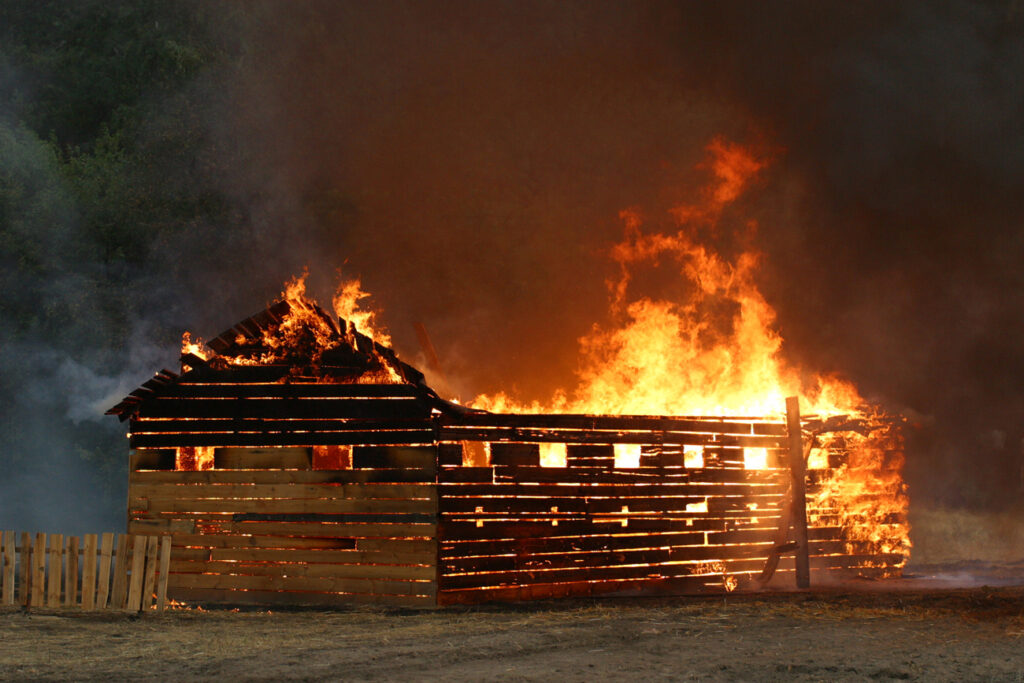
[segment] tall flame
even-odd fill
[[[609,251],[618,273],[608,284],[612,326],[595,328],[580,340],[580,358],[575,389],[557,391],[548,403],[523,404],[504,394],[478,396],[472,403],[474,407],[505,412],[561,412],[606,414],[771,416],[783,412],[786,396],[801,395],[803,412],[825,417],[842,414],[860,422],[862,433],[823,434],[810,454],[811,468],[820,470],[817,492],[810,508],[812,524],[838,524],[846,529],[850,552],[908,554],[910,545],[905,517],[907,501],[902,477],[902,442],[879,410],[869,405],[850,382],[831,375],[806,373],[790,365],[780,356],[783,340],[775,328],[776,312],[759,290],[756,279],[762,255],[749,246],[731,255],[711,245],[722,240],[720,219],[727,208],[740,197],[767,162],[742,146],[717,138],[707,146],[707,159],[699,166],[711,171],[712,179],[699,193],[700,202],[671,209],[676,229],[667,233],[643,232],[644,220],[638,210],[623,210],[624,238]],[[685,292],[680,298],[631,295],[631,286],[643,268],[669,264],[678,275],[676,291]],[[740,234],[729,235],[733,244],[749,245],[758,225],[747,220]],[[846,461],[829,469],[827,457],[841,445]]]
[[[351,329],[355,329],[380,344],[386,346],[391,346],[391,337],[379,322],[377,311],[366,308],[364,301],[371,296],[362,289],[361,280],[357,278],[340,282],[332,301],[335,312],[339,319],[347,322]]]
[[[250,339],[241,334],[235,342],[244,350],[234,354],[216,354],[186,330],[182,337],[182,354],[192,354],[205,361],[237,366],[286,364],[295,367],[311,367],[314,371],[318,368],[325,353],[345,344],[375,358],[373,366],[354,380],[361,383],[400,383],[404,381],[401,374],[371,345],[358,342],[356,332],[381,345],[390,345],[390,335],[376,320],[376,312],[365,308],[363,301],[370,296],[362,289],[359,279],[341,281],[333,300],[341,325],[341,337],[335,321],[307,294],[308,271],[287,281],[279,299],[289,305],[278,323],[263,328],[259,339]]]
[[[761,255],[751,247],[731,257],[715,249],[707,237],[718,235],[720,217],[728,205],[737,200],[767,162],[742,146],[717,137],[707,147],[708,158],[699,166],[710,170],[713,178],[699,193],[701,201],[671,209],[677,230],[669,233],[643,232],[644,221],[638,209],[623,210],[620,215],[624,223],[624,238],[608,252],[618,268],[616,277],[608,282],[610,310],[615,324],[607,329],[597,326],[581,340],[577,386],[570,392],[558,392],[547,406],[519,404],[505,395],[477,397],[473,406],[527,411],[539,408],[603,414],[746,415],[778,414],[787,395],[802,394],[814,413],[848,413],[863,403],[852,385],[834,377],[818,376],[806,387],[798,370],[789,367],[779,355],[783,340],[774,327],[777,313],[761,294],[756,281]],[[671,263],[686,294],[682,300],[630,295],[630,287],[641,268]],[[736,241],[749,242],[757,224],[748,220]]]

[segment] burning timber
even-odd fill
[[[129,533],[168,535],[172,542],[168,595],[179,600],[241,604],[343,604],[356,602],[424,606],[584,595],[686,593],[787,586],[839,576],[884,577],[898,575],[908,555],[903,509],[885,502],[902,497],[898,421],[802,417],[791,407],[788,417],[711,417],[503,414],[465,408],[438,397],[418,370],[400,361],[391,349],[301,297],[286,298],[202,346],[186,339],[180,373],[163,370],[108,412],[130,422]]]

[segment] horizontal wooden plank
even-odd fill
[[[690,576],[629,578],[613,580],[586,581],[563,583],[537,583],[514,586],[439,591],[438,600],[440,605],[473,604],[497,601],[507,602],[529,600],[543,600],[576,597],[610,595],[621,596],[649,596],[690,595],[725,592],[719,575],[694,575]],[[750,580],[748,574],[733,575],[743,580]]]
[[[411,513],[436,514],[436,502],[428,500],[370,499],[357,500],[333,498],[315,499],[239,498],[210,499],[206,498],[138,498],[129,500],[129,510],[144,510],[153,513],[193,512],[240,513],[297,513],[301,514],[334,513],[378,514],[393,513]]]
[[[158,392],[162,398],[288,398],[319,397],[342,398],[416,398],[423,395],[422,390],[411,384],[353,384],[284,382],[212,383],[180,382],[162,387]]]
[[[201,398],[190,399],[157,397],[143,403],[136,420],[147,418],[235,418],[300,419],[358,418],[382,420],[428,418],[431,412],[429,401],[413,398],[384,399],[372,398]]]
[[[213,498],[269,498],[292,499],[341,499],[362,500],[385,499],[413,499],[436,500],[438,493],[435,484],[361,484],[341,483],[301,484],[297,483],[269,484],[230,483],[222,484],[182,484],[160,483],[156,484],[131,484],[129,491],[129,497],[196,499]]]
[[[276,448],[215,448],[213,469],[297,469],[308,470],[312,469],[312,449],[308,447],[295,447],[287,448],[280,447]]]
[[[642,484],[614,482],[574,483],[530,483],[508,482],[478,483],[441,483],[438,488],[442,498],[493,496],[566,497],[600,497],[682,495],[704,496],[757,496],[772,495],[781,497],[785,490],[782,485],[741,482],[725,483],[710,483],[681,480],[673,483],[646,483]]]
[[[694,520],[693,526],[687,525],[685,521],[660,519],[648,520],[631,519],[627,527],[622,527],[619,522],[601,523],[590,521],[560,521],[556,527],[549,521],[504,521],[486,522],[478,526],[476,522],[450,519],[443,519],[439,526],[439,537],[442,542],[462,540],[484,540],[538,538],[575,537],[587,535],[603,535],[611,533],[646,533],[650,532],[685,533],[700,531],[699,520]],[[717,522],[717,531],[722,529],[721,522]]]
[[[422,418],[395,420],[370,419],[277,419],[231,417],[220,418],[154,419],[134,419],[130,429],[133,435],[154,434],[194,433],[257,433],[280,432],[296,433],[301,432],[341,432],[348,431],[359,432],[383,430],[414,430],[433,429],[432,423]]]
[[[491,556],[457,557],[444,557],[439,561],[440,573],[444,577],[465,573],[544,570],[563,568],[593,568],[644,565],[657,565],[670,562],[703,562],[755,557],[765,558],[774,543],[725,546],[678,546],[654,548],[623,549],[534,554],[511,554]]]
[[[196,528],[195,520],[175,519],[168,518],[164,519],[146,519],[130,518],[128,522],[128,534],[148,535],[178,533],[192,534]]]
[[[431,596],[436,594],[436,585],[432,582],[419,582],[378,579],[354,579],[319,577],[287,576],[257,576],[214,574],[182,574],[170,573],[169,578],[169,589],[190,588],[201,588],[227,590],[261,590],[357,593],[379,595],[418,595]]]
[[[664,577],[692,576],[700,563],[688,563],[684,564],[647,564],[636,566],[579,567],[571,568],[539,569],[462,574],[443,574],[439,576],[439,586],[441,590],[490,586],[515,585],[523,585],[533,583],[548,583],[602,581],[629,579],[645,579]]]
[[[635,579],[643,582],[654,581],[661,577],[701,576],[703,580],[715,581],[715,576],[721,577],[721,571],[716,571],[713,567],[722,566],[728,574],[760,571],[765,559],[757,553],[745,558],[736,554],[732,560],[723,553],[716,557],[709,549],[709,557],[704,561],[679,564],[663,563],[635,566],[615,566],[512,570],[492,572],[487,571],[462,574],[442,574],[439,578],[441,589],[453,589],[509,585],[525,585],[533,583],[605,581],[627,579]],[[821,569],[859,571],[861,567],[871,570],[876,570],[878,564],[895,565],[901,556],[891,555],[877,555],[855,556],[837,554],[811,557],[812,566]],[[783,562],[791,564],[793,558],[786,558]]]
[[[434,581],[436,573],[435,566],[415,565],[356,564],[274,564],[212,561],[201,562],[185,561],[172,561],[169,571],[181,574],[194,573],[233,574],[253,576],[274,576],[361,579],[382,579],[408,581]]]
[[[436,558],[438,550],[438,543],[436,539],[364,539],[357,539],[356,548],[361,551],[397,552],[410,553],[424,553]]]
[[[245,521],[228,523],[226,527],[232,534],[275,535],[283,535],[303,537],[346,538],[432,538],[437,536],[437,524],[392,524],[380,523],[368,524],[348,523],[280,522]]]
[[[786,436],[785,423],[781,421],[747,420],[742,421],[728,418],[683,418],[656,416],[604,416],[573,414],[507,414],[472,413],[464,415],[446,417],[442,420],[445,427],[477,427],[580,430],[622,430],[688,432],[713,434],[762,435]]]
[[[659,512],[668,511],[685,512],[688,505],[705,502],[705,496],[664,496],[648,497],[623,495],[611,497],[520,497],[516,496],[494,497],[473,496],[469,497],[442,497],[438,503],[441,513],[485,513],[574,512],[591,514],[618,512]]]
[[[440,556],[446,558],[510,554],[530,555],[535,554],[579,551],[648,548],[655,548],[682,545],[697,545],[705,543],[705,532],[667,532],[636,534],[599,532],[595,530],[593,534],[546,537],[534,537],[514,539],[485,539],[465,541],[442,541]],[[625,533],[629,529],[619,529]]]
[[[678,481],[674,483],[622,483],[618,482],[570,483],[520,483],[516,481],[455,483],[443,482],[438,485],[440,497],[444,499],[463,499],[501,497],[560,498],[645,498],[657,496],[689,496],[703,498],[747,498],[766,497],[780,498],[786,489],[776,484],[750,483],[710,483],[698,481]]]
[[[130,477],[130,485],[166,483],[199,484],[285,484],[289,483],[302,484],[392,483],[433,482],[436,475],[432,469],[366,469],[364,470],[281,471],[275,470],[217,470],[181,472],[152,471],[144,472],[131,472]]]
[[[436,523],[439,518],[435,511],[421,513],[397,512],[377,513],[358,512],[344,513],[276,513],[254,512],[237,513],[231,514],[230,519],[234,522],[254,521],[265,522],[318,522],[347,523]],[[174,513],[175,516],[196,514],[203,515],[204,513]],[[219,513],[205,513],[214,517]]]
[[[436,441],[434,431],[426,429],[407,430],[357,431],[338,431],[334,432],[320,431],[237,433],[230,432],[167,434],[130,434],[129,445],[133,448],[167,448],[197,446],[226,447],[235,446],[254,446],[258,447],[289,446],[339,445],[432,444]]]
[[[432,565],[436,564],[436,551],[399,547],[393,548],[384,548],[377,550],[337,550],[250,548],[173,548],[172,557],[176,560],[239,562],[263,562],[325,564],[415,564]]]
[[[645,564],[656,565],[671,562],[715,562],[755,558],[764,560],[776,543],[768,542],[725,545],[679,545],[661,546],[651,543],[633,548],[615,547],[587,550],[535,552],[524,550],[486,555],[451,556],[445,548],[438,561],[442,575],[502,571],[512,571],[563,568],[629,566]],[[829,558],[847,554],[846,545],[841,541],[813,543],[810,552],[815,557]]]
[[[747,470],[740,468],[663,469],[659,468],[620,470],[598,470],[590,471],[580,468],[532,467],[509,467],[504,470],[519,483],[555,483],[578,484],[600,483],[663,484],[692,482],[715,483],[740,483],[753,484],[757,483],[783,485],[787,484],[788,471],[779,470]],[[442,482],[474,481],[483,477],[456,477],[460,470],[445,468],[438,474]],[[461,468],[468,471],[482,471],[489,475],[492,468]]]
[[[436,597],[432,595],[417,596],[361,594],[357,593],[325,593],[290,591],[256,590],[236,590],[170,587],[168,593],[169,597],[190,604],[208,604],[249,606],[254,605],[270,607],[279,606],[307,606],[330,607],[353,605],[369,605],[421,609],[431,609],[436,607]]]
[[[619,444],[663,445],[661,444],[711,446],[783,448],[785,441],[784,437],[753,435],[746,436],[699,434],[681,432],[573,430],[440,426],[439,439],[445,441],[482,441],[494,443],[510,442],[515,443]]]
[[[190,534],[173,534],[172,539],[172,548],[194,547],[199,548],[237,548],[316,549],[356,549],[357,540],[352,538],[310,538],[275,535]],[[387,539],[390,543],[401,542]]]

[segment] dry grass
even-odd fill
[[[200,680],[229,677],[234,679],[487,680],[576,680],[658,678],[693,680],[1021,680],[1024,676],[1024,588],[983,589],[944,591],[843,591],[673,599],[580,601],[417,612],[376,610],[268,612],[194,611],[145,616],[0,613],[0,678],[25,680],[118,679]]]

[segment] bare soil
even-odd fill
[[[1024,681],[1024,587],[981,588],[952,590],[847,590],[689,598],[609,599],[422,611],[359,609],[340,611],[184,611],[139,615],[7,611],[0,613],[0,678],[7,680],[90,680],[95,679],[230,680],[531,680],[588,681],[598,679],[745,680],[949,680]]]

